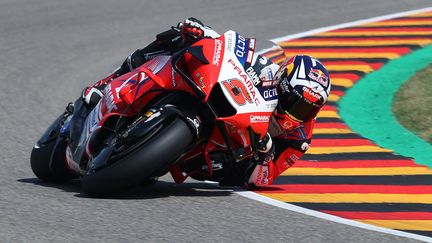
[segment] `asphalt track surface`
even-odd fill
[[[32,146],[47,126],[63,109],[66,103],[75,99],[84,86],[102,77],[122,62],[126,55],[153,40],[155,34],[188,16],[196,16],[220,32],[230,29],[259,38],[273,38],[321,27],[387,14],[431,6],[430,0],[385,0],[271,1],[209,1],[129,1],[97,0],[93,1],[17,0],[0,0],[0,133],[2,140],[0,144],[0,242],[119,242],[202,241],[206,242],[225,241],[322,242],[410,242],[407,239],[338,224],[277,208],[244,198],[232,192],[203,183],[190,180],[181,185],[174,184],[169,177],[164,177],[160,183],[149,189],[136,188],[111,199],[95,199],[86,197],[81,191],[79,182],[61,185],[42,183],[30,172],[29,157]]]

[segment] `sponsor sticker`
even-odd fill
[[[249,49],[255,50],[256,39],[254,38],[250,38],[249,41]]]
[[[293,154],[290,156],[290,159],[294,162],[295,162],[299,159],[297,155]]]
[[[268,178],[269,174],[268,167],[266,166],[264,167],[263,165],[262,174],[262,179],[261,184],[265,185],[268,184]]]
[[[246,58],[248,50],[247,41],[248,40],[244,37],[238,34],[236,34],[236,41],[235,48],[234,52],[237,58],[243,66],[246,62]]]
[[[322,96],[314,92],[309,88],[307,87],[303,87],[303,96],[308,100],[314,103],[318,101],[321,97]]]
[[[249,50],[247,55],[246,62],[250,64],[251,63],[252,63],[254,52],[253,50]]]
[[[284,162],[284,165],[285,169],[292,167],[294,165],[295,161],[291,160],[293,159],[287,158],[286,158]]]
[[[250,115],[250,123],[266,123],[270,121],[270,116],[260,115]]]
[[[267,109],[275,109],[277,107],[277,103],[269,103],[271,104],[267,103],[266,104]]]
[[[231,51],[234,51],[233,46],[233,39],[232,32],[229,32],[226,36],[227,49]]]
[[[283,169],[287,169],[291,167],[292,167],[299,158],[296,156],[298,155],[292,154],[290,156],[285,159],[284,163],[284,167],[286,167]]]
[[[106,103],[106,104],[108,112],[110,112],[114,109],[118,109],[115,103],[114,96],[114,95],[111,90],[111,84],[108,84],[105,88],[104,94],[110,94],[107,96]]]
[[[320,70],[318,69],[314,69],[312,67],[308,75],[311,79],[319,83],[325,87],[328,87],[328,78],[326,74]]]
[[[252,80],[254,85],[254,86],[258,86],[261,82],[259,77],[255,71],[252,66],[247,69],[246,68],[246,72]]]
[[[268,60],[265,56],[260,56],[258,60],[260,63],[260,64],[265,65],[267,64]]]
[[[267,68],[267,72],[268,80],[274,80],[274,76],[273,72],[271,68]]]
[[[262,95],[264,99],[264,100],[268,101],[269,100],[274,100],[278,98],[277,88],[275,87],[268,89],[264,89],[260,90],[260,92]]]
[[[221,56],[222,46],[223,42],[220,40],[216,39],[215,42],[215,48],[213,61],[212,63],[217,66],[219,66]]]
[[[287,78],[285,77],[284,79],[280,81],[282,85],[281,85],[283,93],[290,92],[289,86],[289,82]]]
[[[257,179],[253,180],[256,185],[264,185],[268,184],[268,174],[269,176],[268,167],[266,166],[258,165],[256,171],[256,178]]]
[[[260,102],[258,98],[258,96],[255,91],[255,87],[253,83],[246,73],[242,70],[245,70],[241,67],[237,66],[237,64],[231,59],[227,61],[232,65],[234,70],[236,70],[242,79],[248,90],[249,94],[251,98],[254,102],[256,106],[259,106]]]

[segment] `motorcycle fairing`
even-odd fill
[[[228,31],[219,38],[215,39],[204,39],[195,43],[191,47],[200,46],[203,58],[198,58],[196,53],[185,53],[182,58],[182,68],[187,69],[187,73],[196,85],[202,90],[205,95],[201,102],[205,103],[210,102],[211,95],[218,87],[229,105],[235,110],[235,114],[223,117],[216,117],[216,121],[222,122],[228,134],[233,140],[235,149],[250,147],[252,142],[248,133],[249,129],[262,137],[266,134],[271,115],[277,103],[277,99],[266,99],[254,83],[244,68],[242,61],[236,54],[236,47],[237,39],[244,40],[235,31]],[[111,81],[103,90],[104,96],[86,119],[85,126],[80,142],[81,146],[88,143],[93,133],[104,125],[111,116],[133,116],[140,112],[151,101],[158,95],[164,92],[177,91],[182,91],[191,95],[197,97],[194,91],[173,68],[170,56],[158,56],[139,67]],[[219,129],[215,127],[206,144],[200,144],[198,149],[204,150],[204,156],[207,164],[211,169],[210,151],[227,147],[225,136]],[[87,150],[87,154],[91,158],[91,151]],[[249,45],[244,49],[249,51]],[[248,44],[251,40],[245,39]],[[204,58],[208,64],[204,62]]]
[[[237,114],[231,117],[219,118],[222,120],[232,123],[237,126],[244,127],[249,124],[256,133],[264,135],[267,131],[268,127],[268,122],[273,111],[277,104],[277,99],[267,100],[263,97],[261,93],[255,85],[251,78],[244,69],[236,54],[236,47],[230,46],[229,43],[242,43],[236,40],[241,37],[233,31],[228,31],[223,36],[226,44],[225,48],[224,63],[227,63],[221,69],[220,75],[218,78],[218,82],[223,85],[222,90],[232,106],[236,109]],[[231,80],[236,79],[236,84],[243,84],[242,90],[246,103],[237,103],[236,101],[237,97],[225,86],[222,83],[227,80]],[[259,116],[263,118],[258,121],[254,116]],[[249,42],[250,38],[245,41]]]

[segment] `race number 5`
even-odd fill
[[[237,79],[232,79],[230,80],[222,81],[222,84],[229,93],[235,102],[240,106],[242,106],[246,104],[246,102],[253,103],[252,99],[250,96],[244,83]]]

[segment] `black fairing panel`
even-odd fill
[[[221,86],[217,83],[213,88],[208,100],[214,111],[216,112],[217,116],[222,118],[225,117],[229,117],[234,115],[237,113],[235,109],[230,103],[227,99],[222,90]]]

